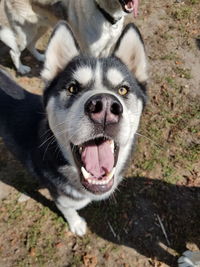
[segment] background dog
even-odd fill
[[[30,67],[23,65],[20,59],[21,53],[26,47],[32,53],[34,57],[40,61],[44,61],[44,56],[35,49],[35,45],[38,39],[44,34],[48,27],[53,26],[60,18],[68,21],[77,37],[81,46],[82,51],[94,56],[107,56],[110,52],[121,33],[124,23],[124,18],[127,13],[133,12],[137,13],[137,0],[113,0],[109,1],[105,0],[94,0],[90,1],[74,0],[17,0],[2,0],[0,4],[0,40],[10,48],[10,54],[17,71],[23,74],[30,72]],[[52,5],[57,2],[59,2],[55,5]]]
[[[110,57],[98,59],[83,56],[79,46],[70,29],[63,21],[58,25],[53,33],[47,48],[45,64],[42,76],[47,81],[47,86],[44,91],[43,97],[44,109],[40,97],[27,92],[12,82],[8,77],[1,73],[0,109],[0,133],[9,148],[25,165],[30,171],[40,177],[49,189],[59,209],[63,214],[69,224],[71,231],[81,236],[86,233],[86,224],[76,211],[94,200],[100,200],[109,197],[114,191],[122,179],[122,174],[130,155],[146,98],[145,85],[147,77],[145,49],[140,34],[133,24],[127,26],[120,37],[115,47],[114,53]],[[130,73],[133,68],[134,76]]]
[[[40,61],[44,61],[44,55],[40,54],[35,48],[35,45],[37,41],[46,31],[49,26],[53,26],[57,21],[53,19],[53,15],[49,20],[49,13],[46,12],[44,8],[40,8],[39,6],[30,4],[32,3],[28,0],[2,0],[0,3],[0,38],[1,42],[5,44],[10,50],[10,55],[15,66],[18,72],[22,74],[28,73],[31,69],[29,66],[23,65],[20,58],[21,57],[21,53],[26,47],[31,52],[36,59]],[[53,2],[54,1],[50,0],[45,2],[45,4]],[[43,2],[39,0],[38,1]]]

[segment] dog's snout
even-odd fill
[[[111,124],[118,123],[121,115],[123,113],[123,109],[122,105],[118,99],[113,95],[109,94],[98,94],[89,98],[85,104],[85,112],[90,118],[93,122],[100,124],[106,125]]]

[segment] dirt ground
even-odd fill
[[[185,249],[200,250],[200,0],[168,0],[140,0],[140,13],[135,22],[139,27],[143,35],[149,60],[149,101],[143,116],[138,136],[137,147],[123,183],[111,199],[98,203],[94,203],[81,211],[82,216],[86,218],[88,225],[88,233],[82,238],[77,237],[70,233],[66,223],[49,197],[47,190],[40,187],[39,183],[27,173],[17,160],[8,151],[1,140],[0,143],[0,267],[31,266],[59,267],[76,266],[84,266],[89,267],[102,266],[147,267],[152,266],[156,267],[177,266],[177,258]],[[16,74],[9,56],[4,55],[0,60],[0,66],[8,71],[18,83],[28,90],[40,94],[43,84],[39,77],[42,65],[31,57],[26,51],[23,55],[23,62],[32,67],[32,72],[27,76],[21,76]],[[43,48],[48,36],[39,43],[39,48]]]

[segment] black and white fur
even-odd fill
[[[34,48],[37,41],[45,32],[49,26],[53,26],[60,19],[64,19],[69,23],[78,39],[82,50],[89,55],[96,56],[108,56],[121,33],[124,25],[124,19],[127,13],[133,12],[133,7],[128,10],[127,3],[131,3],[135,0],[60,0],[1,0],[0,5],[0,41],[10,48],[10,55],[17,71],[22,74],[26,74],[31,70],[30,66],[23,65],[20,58],[22,52],[26,47],[38,61],[43,61],[45,57]],[[56,7],[52,5],[56,3]]]
[[[86,221],[78,215],[77,211],[91,202],[108,198],[114,191],[123,177],[122,174],[130,155],[146,98],[145,86],[147,75],[145,49],[140,34],[133,24],[127,26],[118,40],[113,54],[109,57],[97,59],[83,56],[77,42],[70,29],[65,23],[61,22],[53,33],[47,48],[45,63],[42,75],[47,84],[42,97],[27,92],[17,85],[1,72],[0,77],[0,134],[9,148],[25,165],[32,173],[38,176],[49,189],[59,210],[61,211],[68,222],[72,232],[81,236],[86,232]],[[90,142],[106,142],[113,143],[113,156],[117,156],[111,173],[106,173],[104,180],[93,178],[89,182],[85,177],[82,166],[83,162],[74,154]],[[130,71],[134,70],[134,76]],[[114,144],[118,149],[114,150]]]

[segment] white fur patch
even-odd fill
[[[103,79],[102,75],[103,71],[101,66],[100,63],[97,63],[94,76],[95,78],[95,83],[94,88],[97,90],[101,90],[101,92],[103,88],[104,88],[102,80]]]
[[[18,50],[17,44],[16,43],[16,39],[13,32],[8,28],[7,27],[3,27],[0,31],[0,40],[3,42],[13,50],[15,51]]]
[[[123,82],[124,78],[121,72],[114,68],[112,68],[108,70],[107,74],[107,78],[110,83],[114,86],[115,86],[115,87]]]
[[[89,67],[81,67],[79,68],[74,72],[73,77],[77,82],[83,85],[87,85],[92,79],[93,75],[92,69]]]

